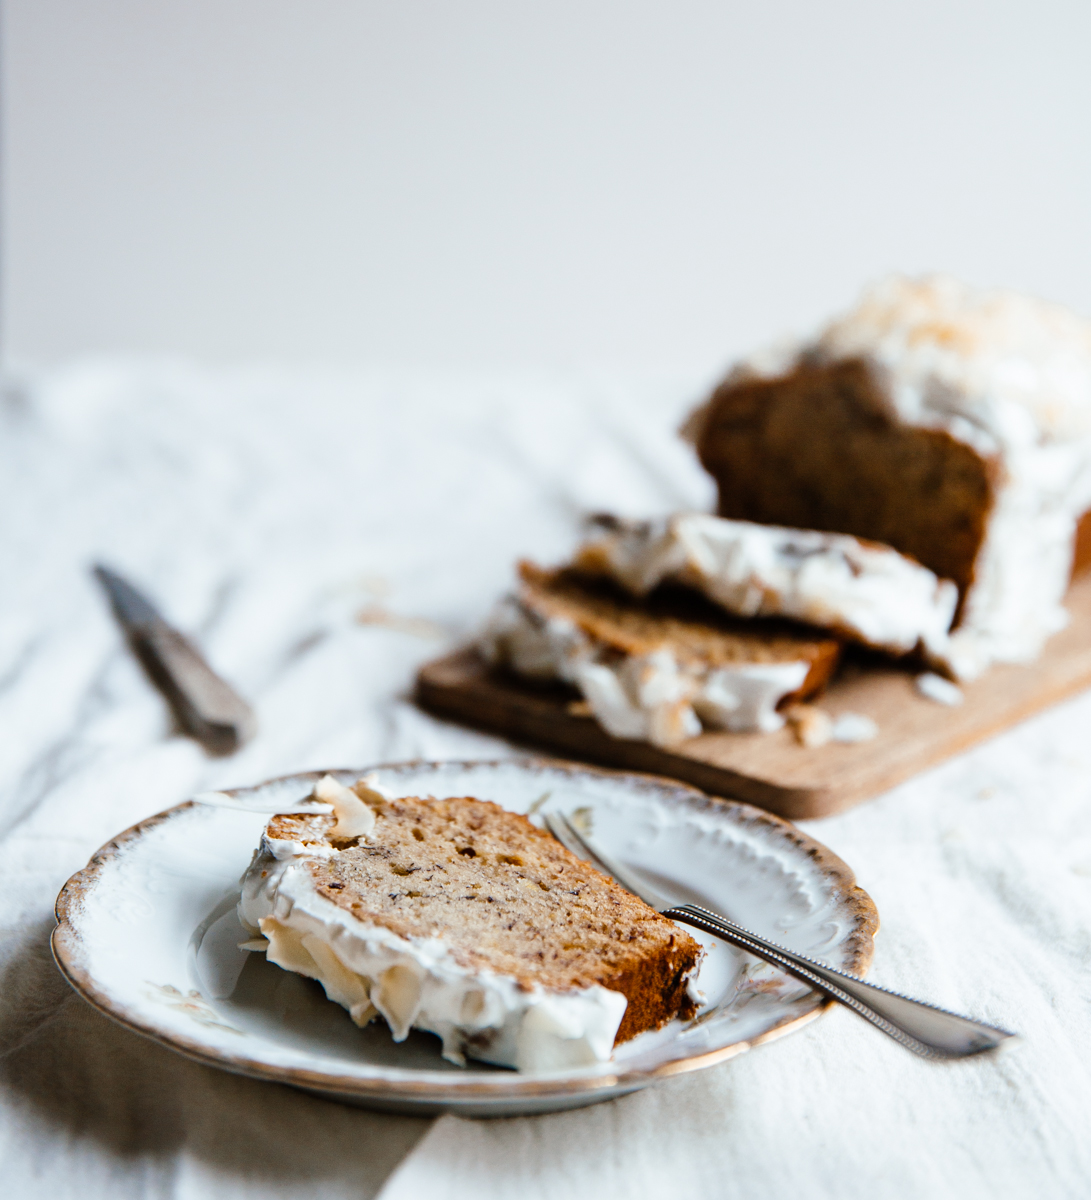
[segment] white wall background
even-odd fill
[[[978,282],[1012,284],[1091,311],[1091,5],[1073,0],[921,0],[880,4],[867,0],[549,0],[387,0],[3,0],[3,339],[8,358],[48,360],[97,351],[162,352],[232,358],[364,360],[437,366],[619,364],[640,370],[715,367],[735,351],[813,322],[850,301],[864,281],[891,268],[949,270]]]

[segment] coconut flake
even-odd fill
[[[332,806],[335,818],[335,823],[328,836],[335,839],[349,839],[366,837],[373,831],[376,821],[374,811],[352,790],[340,783],[330,775],[326,775],[317,784],[314,791],[316,798]],[[368,788],[373,795],[380,796],[373,788]]]
[[[828,743],[832,737],[833,721],[829,714],[817,706],[805,704],[796,704],[789,708],[786,715],[799,744],[807,748],[817,748]]]
[[[285,814],[302,814],[311,815],[331,812],[330,805],[317,802],[311,793],[303,797],[299,796],[299,785],[274,784],[258,789],[243,789],[239,795],[220,791],[208,791],[195,794],[191,799],[196,803],[207,806],[225,808],[238,811],[272,815]]]
[[[832,740],[841,743],[857,743],[873,739],[878,734],[878,727],[875,721],[868,717],[860,714],[847,712],[838,716],[833,723]]]
[[[937,674],[931,672],[927,672],[916,676],[915,685],[919,693],[930,700],[945,705],[954,707],[962,704],[964,699],[962,691],[953,683]]]

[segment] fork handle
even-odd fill
[[[954,1059],[992,1050],[1017,1038],[1014,1034],[894,993],[761,938],[700,906],[687,904],[662,910],[664,916],[711,934],[774,964],[849,1008],[908,1049],[927,1059]]]

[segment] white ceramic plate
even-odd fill
[[[318,985],[236,948],[243,935],[234,912],[239,885],[267,815],[188,802],[134,826],[106,846],[62,889],[52,947],[61,971],[85,998],[113,1019],[194,1059],[235,1072],[294,1085],[337,1099],[394,1111],[505,1115],[575,1107],[636,1090],[668,1075],[707,1067],[796,1029],[820,1015],[828,1003],[775,969],[710,938],[698,980],[708,1002],[690,1022],[677,1021],[620,1046],[609,1064],[556,1073],[521,1073],[474,1063],[460,1069],[441,1059],[438,1039],[416,1031],[396,1045],[381,1021],[357,1030],[341,1007],[327,1000]],[[587,809],[597,841],[677,900],[702,903],[800,952],[862,975],[870,961],[878,915],[842,860],[787,822],[741,803],[711,799],[692,788],[667,780],[536,759],[473,763],[408,763],[377,768],[381,783],[406,795],[478,796],[519,812]],[[303,800],[323,772],[309,772],[230,792],[237,803],[271,807]],[[350,784],[368,768],[330,772]]]

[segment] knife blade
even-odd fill
[[[219,756],[235,753],[256,731],[256,718],[250,705],[211,668],[194,643],[166,621],[152,602],[120,574],[102,564],[95,564],[94,573],[105,591],[116,619],[149,679],[166,700],[181,728],[204,746],[209,753]]]

